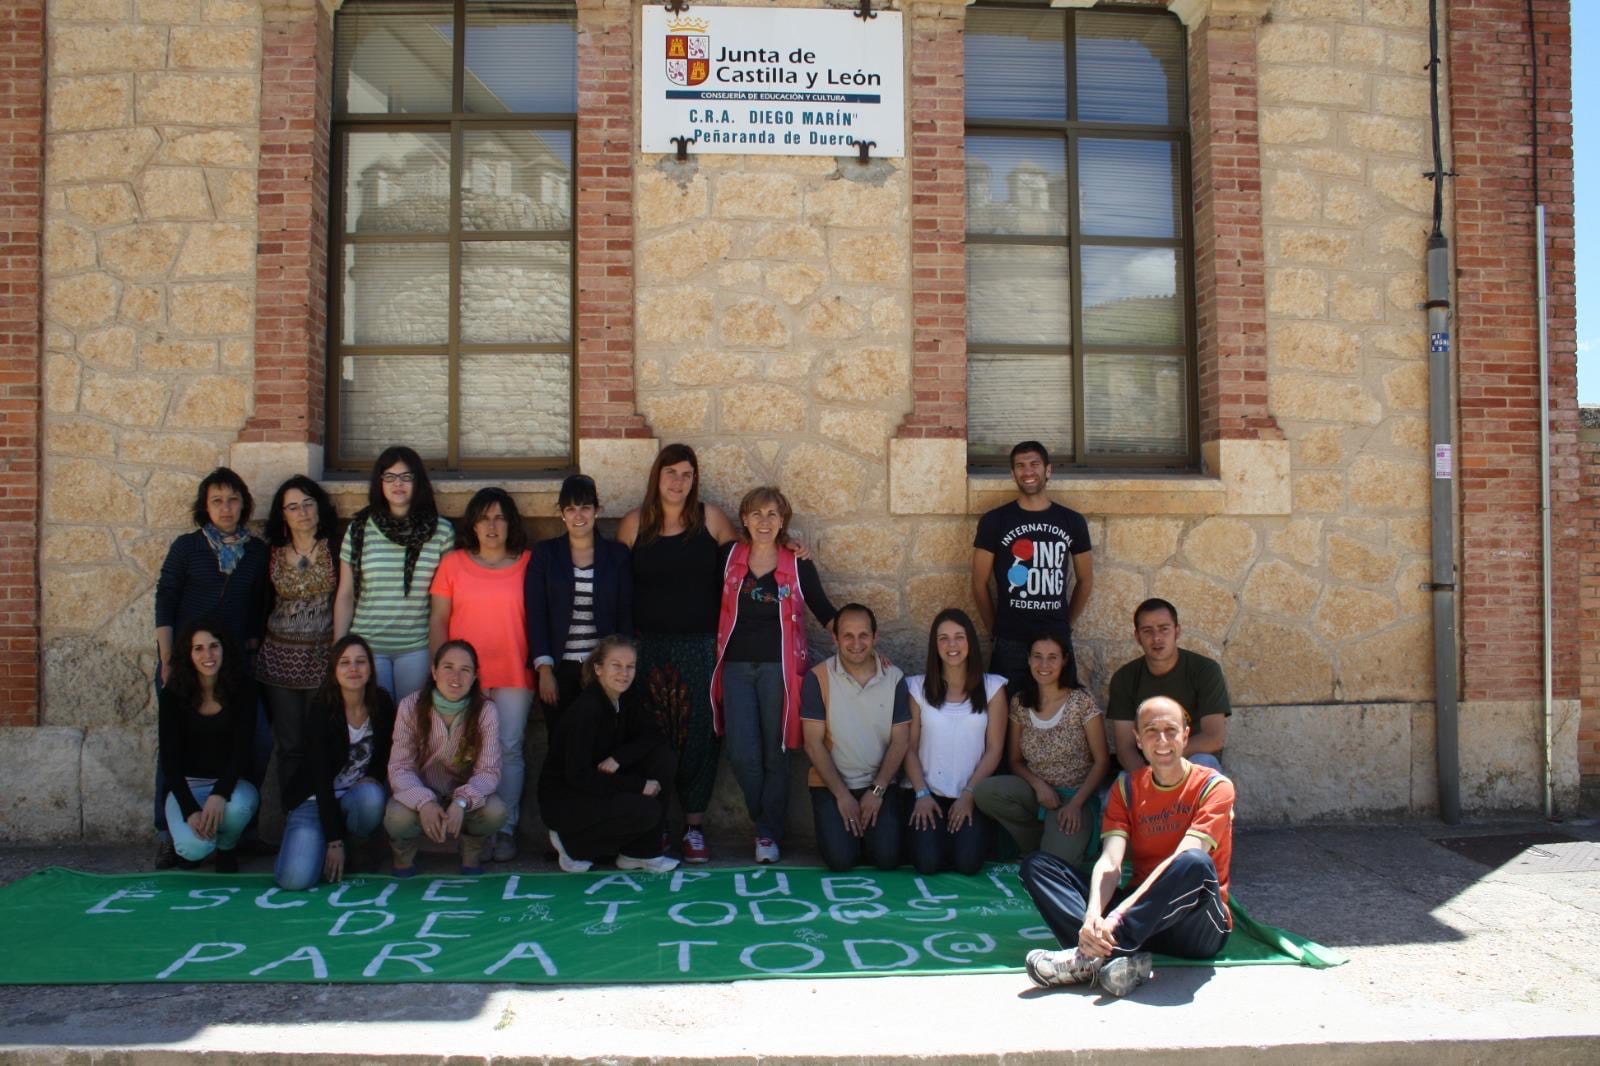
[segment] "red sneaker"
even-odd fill
[[[710,857],[708,848],[702,831],[699,826],[687,826],[682,839],[682,858],[685,863],[696,864],[703,864],[708,862]]]

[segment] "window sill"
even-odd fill
[[[1087,515],[1288,515],[1292,503],[1289,447],[1287,441],[1213,441],[1202,448],[1205,473],[1184,474],[1119,472],[1057,475],[1051,481],[1051,493]],[[968,472],[964,439],[894,439],[890,451],[890,510],[896,514],[978,515],[1015,497],[1015,487],[1007,474]]]

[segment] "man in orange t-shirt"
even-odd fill
[[[1222,949],[1231,928],[1228,895],[1234,791],[1232,783],[1218,771],[1191,763],[1182,756],[1191,733],[1184,709],[1166,696],[1145,700],[1136,711],[1136,738],[1149,766],[1121,774],[1112,787],[1102,826],[1103,852],[1088,878],[1057,857],[1038,851],[1023,859],[1020,878],[1063,950],[1033,950],[1027,957],[1028,974],[1041,986],[1096,982],[1111,995],[1126,995],[1151,975],[1151,950],[1186,958],[1210,959]],[[1133,874],[1127,889],[1117,888],[1124,857],[1132,858]]]

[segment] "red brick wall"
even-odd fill
[[[575,428],[578,438],[648,438],[653,434],[637,411],[634,378],[633,193],[632,152],[635,141],[632,103],[633,7],[631,0],[578,0],[578,120],[576,163],[578,244],[577,341],[578,408]]]
[[[1215,14],[1189,32],[1189,67],[1194,215],[1197,366],[1200,439],[1282,439],[1268,408],[1267,360],[1261,182],[1257,108],[1256,19]]]
[[[315,4],[304,10],[271,4],[264,11],[258,211],[257,306],[255,341],[254,414],[239,436],[245,442],[322,442],[325,428],[326,312],[332,41],[331,19]]]
[[[39,704],[39,609],[38,532],[40,492],[40,320],[42,196],[44,3],[12,0],[0,25],[0,726],[37,725]]]
[[[1569,0],[1535,0],[1539,148],[1536,160],[1523,148],[1533,141],[1532,66],[1525,0],[1453,0],[1448,21],[1450,86],[1455,206],[1452,236],[1458,271],[1454,332],[1459,369],[1460,495],[1462,514],[1461,593],[1464,697],[1480,699],[1537,698],[1542,685],[1538,365],[1533,183],[1537,169],[1538,198],[1547,205],[1554,613],[1556,698],[1574,698],[1578,691],[1578,482],[1571,122],[1571,40]]]
[[[1579,510],[1580,566],[1580,619],[1578,629],[1567,637],[1578,648],[1582,707],[1578,742],[1580,771],[1585,778],[1600,778],[1600,642],[1595,635],[1600,633],[1600,424],[1585,430],[1579,446],[1581,470],[1581,494]]]
[[[911,41],[906,104],[912,119],[910,161],[913,221],[911,263],[913,282],[912,367],[913,405],[898,430],[901,437],[966,437],[967,428],[966,393],[966,340],[964,94],[963,7],[946,4],[911,5],[906,20]]]

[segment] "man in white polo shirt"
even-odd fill
[[[827,866],[834,871],[849,870],[865,857],[882,870],[899,866],[904,820],[897,788],[892,787],[909,747],[910,713],[908,692],[901,670],[881,659],[876,651],[877,625],[874,613],[861,603],[849,603],[839,610],[834,622],[837,653],[810,670],[803,681],[801,707],[804,746],[812,765],[808,780],[818,847]]]

